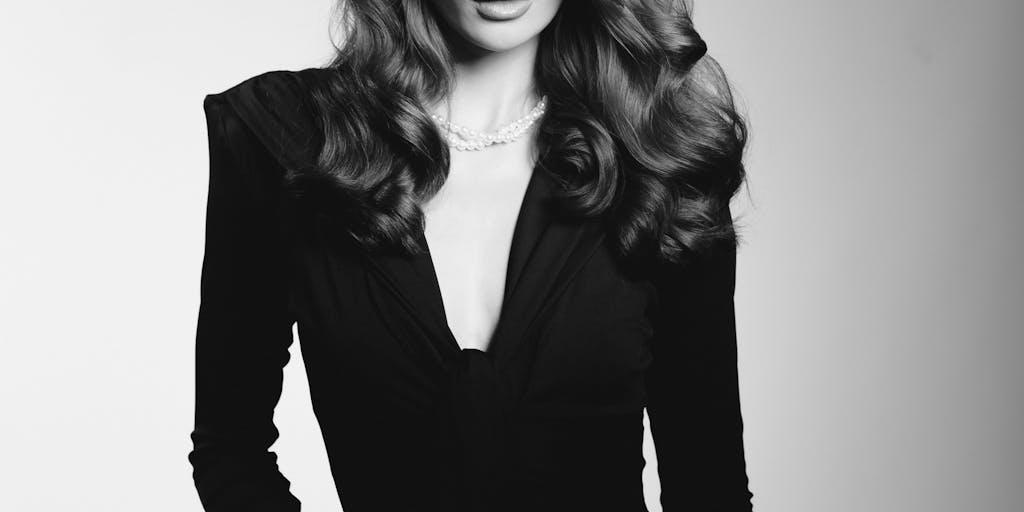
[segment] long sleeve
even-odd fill
[[[647,373],[648,411],[657,458],[663,510],[667,512],[743,512],[752,510],[752,494],[748,488],[742,432],[743,428],[739,397],[734,299],[736,248],[722,244],[706,257],[687,265],[666,266],[657,282],[659,306],[654,321],[653,362]]]
[[[284,260],[285,251],[274,223],[272,184],[273,161],[225,100],[217,95],[209,95],[204,101],[209,141],[209,184],[206,215],[205,251],[202,266],[200,308],[197,321],[195,364],[195,422],[192,434],[193,448],[187,457],[193,467],[194,482],[205,511],[239,511],[291,512],[300,510],[300,503],[289,490],[290,483],[278,470],[276,454],[268,450],[279,435],[272,416],[281,393],[282,369],[288,361],[294,321],[289,316]]]

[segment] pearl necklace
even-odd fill
[[[432,113],[429,116],[447,129],[441,130],[442,136],[452,148],[463,151],[472,150],[480,150],[495,143],[506,143],[514,141],[524,134],[546,111],[547,101],[547,96],[543,95],[539,100],[535,107],[523,117],[514,121],[503,127],[491,132],[483,132],[467,128],[453,123],[445,118]]]

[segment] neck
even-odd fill
[[[489,52],[462,48],[455,54],[454,79],[454,88],[448,101],[435,106],[431,111],[460,125],[483,131],[490,131],[505,125],[527,114],[537,103],[539,96],[535,90],[534,69],[539,39],[534,38],[510,50],[499,52]]]

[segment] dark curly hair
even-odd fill
[[[560,213],[582,217],[604,216],[614,251],[620,256],[652,255],[663,261],[681,262],[717,242],[736,243],[738,237],[727,206],[746,176],[742,159],[747,137],[746,120],[735,110],[728,80],[693,27],[689,2],[681,0],[564,0],[559,12],[541,34],[534,76],[538,92],[549,95],[549,107],[538,128],[539,170],[552,173],[561,187],[557,201]],[[445,97],[453,87],[451,51],[428,0],[347,0],[338,5],[344,36],[326,70],[312,85],[312,103],[323,129],[323,143],[316,167],[289,174],[289,186],[298,193],[332,198],[324,202],[330,219],[338,222],[353,240],[369,250],[396,249],[412,255],[423,252],[415,236],[425,220],[420,205],[441,187],[447,176],[450,153],[424,106]]]

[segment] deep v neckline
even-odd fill
[[[517,282],[522,264],[518,257],[524,250],[523,243],[535,243],[536,239],[528,241],[523,239],[525,224],[534,213],[532,209],[541,205],[535,205],[533,199],[539,192],[541,174],[539,159],[533,166],[529,180],[519,203],[519,208],[514,222],[510,246],[505,264],[505,276],[501,303],[496,324],[487,342],[486,350],[462,346],[455,335],[448,320],[449,315],[446,311],[435,261],[425,233],[425,227],[419,231],[420,240],[425,250],[423,256],[430,283],[433,306],[440,316],[441,323],[449,343],[458,351],[477,351],[489,354],[500,335],[508,315],[509,299]]]

